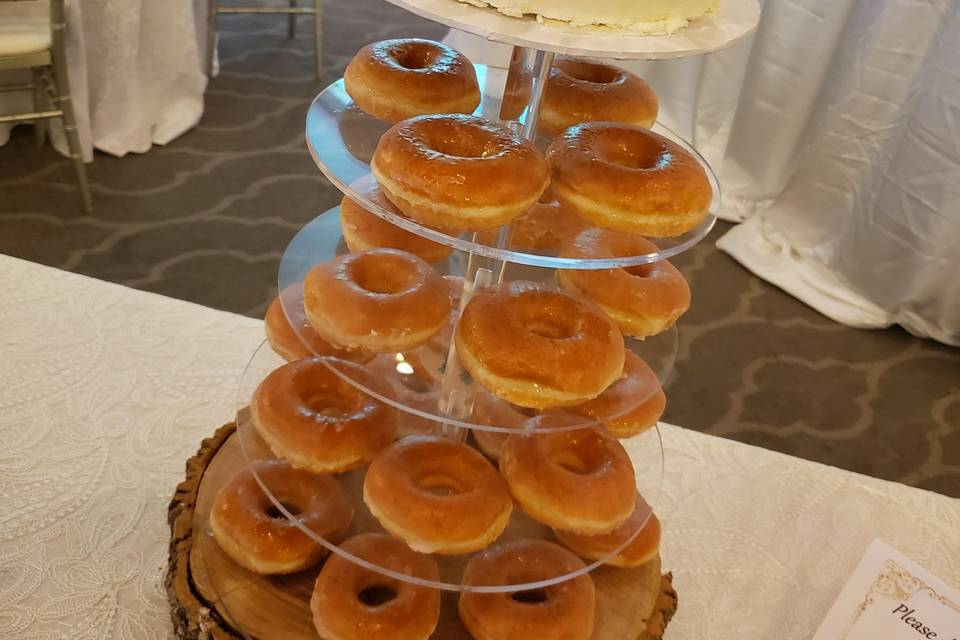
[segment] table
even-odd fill
[[[195,126],[203,112],[203,95],[207,82],[204,72],[207,0],[156,2],[149,0],[98,0],[94,2],[67,1],[66,47],[71,88],[85,160],[91,162],[93,147],[117,156],[149,150],[152,144],[165,144]],[[45,2],[0,3],[0,21],[18,15],[45,17],[48,11]],[[30,94],[5,94],[0,97],[0,112],[26,112],[33,111]],[[59,120],[51,122],[52,142],[63,154],[67,151]],[[0,83],[17,83],[17,74],[29,80],[28,71],[4,73]],[[8,127],[0,126],[0,145],[7,140]]]
[[[0,638],[163,639],[171,635],[162,578],[167,552],[166,507],[186,460],[217,426],[232,419],[236,406],[235,387],[245,362],[262,338],[261,322],[0,256],[0,438],[4,444],[0,463]],[[953,585],[960,584],[960,501],[663,424],[661,429],[666,455],[665,484],[654,501],[665,527],[663,555],[680,594],[680,609],[667,634],[668,640],[805,640],[810,637],[871,539],[879,535]],[[642,452],[630,452],[642,464]]]

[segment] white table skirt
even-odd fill
[[[81,143],[86,161],[91,161],[94,148],[119,156],[132,152],[147,152],[153,144],[165,144],[191,128],[199,121],[203,111],[203,95],[207,81],[203,69],[205,54],[205,28],[208,3],[204,0],[86,0],[67,0],[67,25],[66,37],[68,68]],[[45,2],[0,3],[0,20],[15,20],[17,15],[45,16],[49,14]],[[32,98],[27,94],[0,94],[0,113],[32,111]],[[67,149],[59,121],[52,121],[53,143],[63,154]],[[3,84],[29,79],[29,72],[5,72],[0,79]],[[9,126],[0,125],[0,144],[6,143]]]
[[[0,442],[0,577],[0,637],[11,640],[32,638],[109,639],[163,639],[172,636],[162,579],[167,553],[166,505],[199,441],[234,415],[236,385],[245,362],[262,338],[261,322],[0,256]],[[663,561],[675,574],[681,607],[667,634],[668,640],[808,640],[870,540],[879,535],[956,586],[960,580],[960,501],[662,424],[666,458],[664,486],[654,503],[665,525]],[[645,452],[632,452],[638,465],[644,463]]]

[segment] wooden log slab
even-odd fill
[[[234,423],[223,426],[211,437],[204,440],[197,454],[186,463],[186,479],[179,484],[167,512],[171,531],[169,566],[165,581],[176,638],[183,640],[258,638],[262,639],[318,640],[310,618],[309,599],[318,568],[289,576],[258,576],[236,565],[222,552],[209,531],[207,516],[216,490],[237,471],[247,465],[240,448]],[[592,573],[597,591],[596,619],[593,640],[660,640],[678,604],[670,573],[661,576],[660,559],[656,559],[641,567],[628,570],[602,566]],[[456,612],[457,593],[443,592],[440,623],[432,638],[439,640],[470,640]]]

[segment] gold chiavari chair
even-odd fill
[[[220,6],[220,0],[208,0],[207,61],[208,76],[212,77],[213,71],[213,65],[216,43],[216,33],[218,16],[225,14],[286,14],[288,18],[288,38],[294,38],[296,30],[296,18],[300,15],[314,15],[315,62],[316,78],[320,79],[322,71],[322,0],[313,0],[313,7],[299,7],[296,0],[289,0],[289,7],[275,6],[257,6],[232,7]]]
[[[0,114],[0,123],[12,123],[33,121],[37,129],[37,141],[43,143],[45,121],[52,118],[62,119],[71,157],[77,176],[84,208],[88,212],[92,212],[92,199],[82,155],[68,79],[64,37],[65,21],[65,0],[49,0],[49,24],[19,18],[5,19],[0,27],[0,70],[31,69],[32,81],[27,84],[0,86],[0,92],[32,91],[34,101],[34,111],[29,113],[11,114]],[[0,2],[27,2],[36,0],[0,0]]]

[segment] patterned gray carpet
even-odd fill
[[[310,99],[325,85],[337,77],[360,44],[388,37],[441,37],[443,30],[378,0],[328,0],[325,12],[325,78],[319,83],[313,77],[311,24],[303,19],[297,40],[285,40],[286,19],[266,16],[227,16],[221,19],[221,74],[210,84],[204,118],[198,127],[165,147],[120,159],[99,154],[90,169],[96,203],[95,215],[84,215],[78,207],[71,167],[50,148],[36,149],[28,126],[17,129],[10,144],[0,149],[0,252],[226,310],[260,317],[275,292],[278,260],[286,244],[303,223],[339,202],[339,193],[316,171],[303,142],[304,114]],[[675,376],[668,389],[667,420],[687,427],[960,497],[960,351],[911,337],[900,330],[860,331],[839,326],[750,274],[714,247],[714,240],[729,227],[721,224],[708,240],[675,261],[691,281],[695,303],[680,325],[680,347]]]

